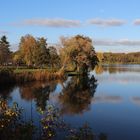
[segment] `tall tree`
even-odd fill
[[[0,40],[0,63],[1,65],[6,64],[7,64],[8,60],[9,62],[10,54],[10,48],[9,50],[10,45],[8,41],[7,42],[7,37],[6,36],[2,36]]]
[[[35,51],[35,65],[38,66],[42,67],[48,64],[49,64],[49,57],[50,59],[49,49],[47,47],[47,40],[44,38],[42,37],[37,39],[37,44],[38,46],[36,50]]]
[[[50,64],[52,68],[57,67],[61,66],[60,65],[60,58],[57,52],[57,49],[53,46],[52,46],[48,47],[48,48],[50,56],[49,63]]]
[[[22,55],[25,62],[28,66],[34,66],[41,67],[46,64],[48,63],[49,52],[48,51],[47,46],[46,39],[42,38],[39,38],[37,39],[30,35],[27,35],[21,38],[20,47],[19,52],[20,50],[21,55]]]
[[[61,41],[63,46],[63,47],[60,51],[60,53],[62,60],[64,66],[67,66],[68,63],[73,63],[74,66],[75,64],[75,70],[79,72],[80,70],[84,75],[84,73],[86,74],[87,73],[89,69],[93,69],[97,63],[98,61],[98,59],[95,52],[94,48],[92,44],[92,40],[88,37],[80,36],[82,35],[78,35],[70,38],[66,38]]]
[[[22,65],[20,64],[25,64],[23,58],[23,57],[20,52],[19,50],[15,52],[12,54],[12,59],[14,64],[18,66]]]
[[[19,46],[21,55],[22,55],[25,62],[28,66],[32,66],[34,63],[34,61],[35,57],[34,59],[35,54],[34,53],[37,48],[37,44],[36,40],[33,36],[29,35],[25,35],[27,36],[22,37],[20,43],[20,45]]]

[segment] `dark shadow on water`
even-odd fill
[[[0,97],[6,100],[6,99],[10,99],[11,98],[10,95],[13,90],[14,90],[15,86],[11,85],[3,85],[1,86],[0,84]]]

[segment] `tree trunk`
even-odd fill
[[[88,66],[85,64],[83,64],[82,71],[82,75],[87,75],[88,73]]]

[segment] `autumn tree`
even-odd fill
[[[51,68],[58,67],[60,66],[60,58],[57,52],[57,49],[53,46],[49,46],[51,47],[48,47],[50,57],[49,62],[49,63],[51,66]]]
[[[92,41],[89,37],[82,36],[80,35],[76,35],[76,36],[69,38],[63,38],[61,41],[63,48],[61,48],[60,53],[61,58],[63,65],[63,66],[67,67],[68,62],[69,63],[73,64],[74,68],[75,71],[85,73],[85,74],[87,73],[89,69],[93,69],[97,63],[98,61],[98,59],[95,52]]]
[[[97,55],[97,59],[98,57],[99,62],[103,62],[102,61],[104,57],[102,52],[98,52]]]
[[[25,62],[28,66],[34,66],[41,67],[48,63],[49,52],[48,51],[47,46],[46,39],[42,38],[39,38],[37,39],[30,35],[27,35],[23,37],[22,36],[21,41],[19,47],[20,54],[22,55]]]
[[[8,60],[9,61],[10,56],[10,52],[9,45],[10,47],[8,40],[7,42],[7,37],[6,36],[2,36],[0,40],[0,63],[1,65],[6,64],[7,64]]]
[[[14,64],[18,66],[22,64],[24,64],[23,56],[21,54],[19,50],[15,52],[12,54],[12,59]]]
[[[19,50],[21,54],[22,55],[25,62],[28,66],[32,66],[33,65],[35,60],[34,61],[35,57],[35,51],[37,48],[37,43],[36,39],[32,36],[31,35],[27,35],[23,37],[21,37],[20,45],[19,46]]]

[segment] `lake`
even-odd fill
[[[69,77],[64,81],[53,81],[44,83],[40,82],[29,83],[8,88],[1,88],[0,93],[1,98],[7,99],[9,105],[13,105],[13,102],[17,102],[19,106],[23,108],[24,112],[22,115],[22,119],[26,121],[32,120],[36,126],[40,127],[40,122],[41,116],[38,110],[45,110],[47,105],[48,104],[52,104],[58,108],[60,112],[60,114],[64,121],[72,127],[77,128],[87,124],[97,136],[103,135],[104,140],[130,140],[134,139],[136,140],[140,140],[140,65],[123,65],[105,65],[102,67],[97,67],[94,71],[90,72],[89,77],[80,77],[72,76],[74,77]],[[60,139],[60,135],[55,139]]]

